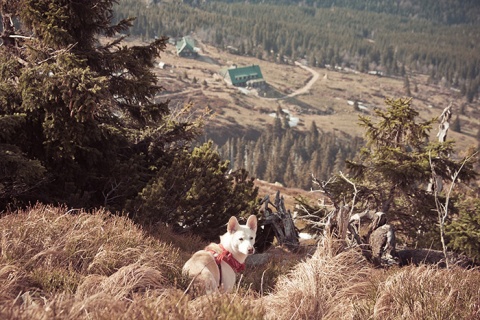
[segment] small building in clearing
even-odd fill
[[[189,37],[184,37],[180,40],[176,44],[177,55],[181,57],[196,57],[199,55],[198,54],[195,48],[195,44],[193,39]]]
[[[262,87],[265,83],[260,67],[257,65],[250,65],[252,66],[240,67],[234,66],[230,68],[221,70],[220,74],[226,82],[232,85],[242,87]]]

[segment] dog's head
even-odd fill
[[[257,228],[257,220],[256,216],[252,215],[248,219],[246,225],[240,225],[237,219],[233,215],[229,220],[227,227],[227,233],[222,236],[222,244],[225,243],[233,252],[241,253],[245,255],[254,254],[254,246]]]

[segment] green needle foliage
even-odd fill
[[[172,164],[159,170],[156,177],[141,192],[136,202],[137,206],[134,210],[139,213],[139,218],[152,223],[157,222],[165,222],[175,227],[177,231],[190,232],[201,235],[208,240],[218,240],[218,235],[225,232],[225,223],[231,216],[241,214],[245,216],[254,213],[258,188],[254,187],[253,180],[244,169],[227,174],[229,163],[221,160],[217,152],[212,149],[212,141],[201,146],[196,148],[191,152],[185,151],[177,154]]]
[[[447,225],[446,232],[447,237],[449,237],[451,247],[464,253],[474,260],[478,263],[480,260],[480,199],[473,196],[460,202],[459,206],[459,213],[457,218],[449,225]]]
[[[2,1],[1,13],[4,23],[2,38],[8,39],[0,49],[0,121],[2,125],[0,136],[0,163],[8,169],[2,171],[0,190],[0,209],[15,200],[19,204],[39,200],[46,202],[63,202],[69,205],[89,207],[105,205],[117,210],[122,208],[125,199],[134,195],[150,174],[145,168],[159,159],[153,155],[164,153],[169,143],[164,140],[174,141],[190,137],[184,124],[164,125],[164,118],[168,113],[168,103],[155,103],[154,96],[161,89],[151,69],[156,58],[165,47],[165,37],[144,46],[124,46],[119,32],[127,30],[131,25],[132,19],[126,19],[112,25],[112,7],[115,1],[101,1],[97,0],[77,2],[57,0],[43,1]],[[99,41],[100,36],[106,36],[105,44]],[[11,165],[11,159],[16,159],[17,167]],[[152,132],[150,127],[162,127]],[[175,137],[168,137],[175,130]]]
[[[170,115],[168,101],[158,101],[155,97],[162,90],[152,69],[161,52],[165,49],[167,38],[162,37],[146,45],[126,45],[122,33],[132,26],[132,18],[113,22],[113,7],[118,1],[98,0],[75,1],[59,0],[1,0],[0,6],[3,28],[1,35],[3,43],[0,50],[0,212],[8,206],[21,206],[38,201],[45,203],[63,203],[69,206],[87,208],[103,206],[112,211],[121,211],[131,204],[130,208],[142,210],[130,213],[142,221],[152,220],[171,223],[178,220],[185,226],[191,224],[204,225],[196,221],[219,219],[215,223],[225,223],[228,219],[225,214],[238,215],[256,195],[252,182],[245,182],[246,188],[238,192],[236,200],[224,207],[235,187],[230,178],[225,176],[227,167],[209,147],[203,151],[188,151],[200,131],[204,113],[193,120],[186,121],[190,106]],[[184,193],[184,185],[175,184],[172,178],[182,173],[189,173],[181,177],[191,185]],[[165,204],[159,207],[166,211],[146,212],[156,200]],[[226,194],[221,193],[220,188],[228,189]],[[147,195],[164,198],[149,199]],[[169,193],[172,187],[179,189]],[[164,192],[152,192],[160,188]]]
[[[438,213],[436,212],[435,195],[426,189],[432,174],[432,165],[438,176],[442,177],[444,185],[449,185],[452,180],[452,174],[461,168],[463,161],[455,155],[453,140],[443,143],[429,142],[430,132],[434,119],[423,122],[417,122],[418,112],[413,108],[411,99],[386,99],[387,109],[375,111],[377,122],[368,117],[360,117],[360,125],[365,128],[366,146],[362,149],[358,158],[347,162],[351,180],[357,187],[356,204],[360,206],[367,204],[370,208],[386,212],[390,222],[394,224],[400,237],[409,244],[430,247],[438,242]],[[339,177],[334,184],[327,185],[327,189],[338,204],[344,199],[352,199],[354,190],[348,182]],[[473,170],[472,162],[467,162],[460,172],[459,181],[466,182],[475,177],[477,173]],[[454,212],[455,199],[450,199],[449,211]],[[444,196],[440,193],[439,200],[445,204]]]

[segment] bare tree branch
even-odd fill
[[[450,198],[452,192],[459,174],[467,162],[471,159],[476,156],[478,152],[472,153],[472,155],[465,157],[459,169],[454,172],[451,177],[452,181],[446,193],[445,203],[441,203],[438,195],[442,191],[435,187],[433,188],[437,214],[438,212],[438,218],[440,231],[440,235],[443,253],[445,258],[446,267],[448,268],[447,249],[445,238],[445,222],[448,216],[448,210]],[[432,174],[432,180],[436,182],[439,177],[436,173],[434,163],[432,162],[431,151],[429,154],[429,163],[431,168]]]

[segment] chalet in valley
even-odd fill
[[[193,39],[189,37],[183,37],[181,40],[176,42],[177,55],[181,57],[189,57],[194,58],[198,56],[198,53],[195,47],[195,44]]]
[[[234,66],[220,71],[220,74],[226,82],[232,85],[240,87],[260,87],[266,85],[259,65],[252,65],[251,66],[241,67]]]

